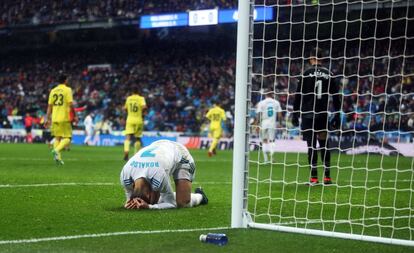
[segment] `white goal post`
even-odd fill
[[[236,228],[254,228],[402,245],[414,246],[414,54],[414,2],[408,0],[238,0],[237,50],[233,165],[231,227]],[[332,185],[319,184],[315,186],[308,186],[310,173],[307,152],[312,149],[318,154],[320,147],[309,149],[301,137],[301,129],[292,125],[293,104],[299,83],[309,65],[309,51],[319,47],[324,53],[323,64],[331,73],[330,78],[339,84],[341,100],[341,129],[328,132],[330,142],[328,150],[332,151],[331,169]],[[265,98],[265,92],[272,93],[274,98],[280,101],[283,117],[275,128],[276,139],[271,145],[270,162],[262,160],[264,145],[255,130],[261,129],[256,110],[256,104]],[[323,175],[321,161],[319,157],[319,176]],[[332,108],[327,113],[331,116]]]

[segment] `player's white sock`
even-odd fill
[[[268,145],[267,143],[263,143],[262,146],[263,158],[264,156],[264,162],[268,162],[268,158],[267,153],[268,149]]]
[[[84,144],[88,144],[89,146],[89,141],[91,140],[91,136],[89,135],[87,135],[84,141]]]
[[[201,194],[197,193],[191,193],[191,200],[189,204],[188,203],[187,207],[192,207],[200,205],[201,201],[202,201],[203,197]]]
[[[267,144],[270,146],[268,146],[268,150],[270,154],[270,161],[274,162],[273,161],[274,147],[274,143],[272,142]]]

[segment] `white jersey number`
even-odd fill
[[[317,95],[317,99],[321,99],[322,97],[322,80],[317,80],[315,83],[316,88],[317,92],[316,91]]]

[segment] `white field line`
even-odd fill
[[[49,183],[29,184],[0,184],[0,188],[16,188],[37,187],[45,187],[64,186],[113,186],[120,185],[119,183],[103,182],[85,182],[87,183],[79,182],[64,182],[60,183]],[[231,184],[231,182],[196,182],[196,181],[192,183],[195,185],[216,185],[221,184],[219,185],[226,184]]]
[[[360,223],[356,223],[356,222],[360,222],[376,220],[387,220],[406,219],[413,218],[414,216],[391,216],[387,217],[374,217],[357,219],[345,220],[316,220],[318,219],[310,220],[295,221],[279,223],[275,223],[275,225],[283,225],[302,224],[314,224],[323,223],[348,224],[356,224],[360,225]],[[364,225],[367,226],[375,225],[376,224],[371,224],[369,225]]]
[[[0,184],[0,188],[18,188],[39,187],[45,187],[68,186],[108,186],[121,185],[117,183],[105,182],[63,182],[61,183],[49,183],[27,184]],[[233,183],[229,181],[222,182],[218,181],[216,182],[212,181],[208,182],[203,182],[193,181],[193,185],[197,186],[198,185],[226,185]],[[376,180],[370,180],[366,181],[360,180],[345,180],[341,182],[351,182],[362,183],[366,182],[371,183],[376,183],[380,181]],[[309,182],[295,182],[284,182],[287,184],[306,184]],[[381,183],[395,183],[396,180],[382,180]],[[411,182],[411,179],[401,179],[396,182]],[[262,184],[270,183],[270,180],[263,181],[258,182]],[[274,181],[271,183],[284,183],[281,181]],[[254,184],[257,182],[255,181],[251,181],[248,183]],[[334,186],[336,185],[331,185]]]
[[[92,238],[107,237],[128,235],[145,234],[175,233],[190,232],[202,231],[211,230],[209,231],[218,230],[223,230],[232,229],[229,227],[217,227],[213,228],[201,228],[189,229],[167,230],[139,231],[134,231],[114,232],[110,233],[90,234],[77,235],[67,236],[51,237],[37,238],[14,240],[0,240],[0,245],[11,244],[19,244],[34,243],[52,241],[59,241],[79,239],[88,238]],[[395,217],[374,217],[362,219],[344,220],[330,220],[326,221],[318,220],[314,220],[291,222],[281,223],[277,223],[277,225],[307,224],[318,223],[334,223],[338,224],[343,223],[353,223],[357,221],[374,220],[397,219],[408,218],[412,218],[412,216],[399,216]]]
[[[258,180],[260,181],[255,180],[251,180],[248,182],[252,184],[257,183],[264,183],[262,184],[269,183],[276,183],[295,184],[307,184],[310,182],[306,181],[304,182],[292,181],[272,180],[266,179],[264,180]],[[340,182],[345,182],[349,183],[353,182],[358,183],[366,183],[364,182],[371,183],[376,183],[380,182],[379,180],[340,180]],[[386,183],[405,182],[410,182],[413,180],[409,179],[401,179],[399,180],[382,180],[381,179],[381,183]],[[337,184],[333,184],[332,186],[337,186]]]
[[[142,231],[135,231],[113,232],[109,233],[89,234],[78,235],[66,236],[51,237],[39,238],[24,239],[16,240],[0,240],[0,245],[9,244],[17,244],[34,243],[52,241],[58,241],[78,239],[85,238],[97,238],[102,237],[121,236],[125,235],[148,234],[172,233],[192,232],[211,230],[223,230],[232,229],[229,227],[217,227],[213,228],[200,228],[188,229],[168,230],[164,230]]]
[[[31,184],[8,184],[0,185],[0,188],[15,188],[34,187],[42,187],[61,186],[109,186],[115,185],[117,184],[113,183],[96,182],[90,183],[72,182],[69,182],[65,183],[51,183]]]
[[[35,158],[17,157],[0,157],[0,160],[3,161],[22,161],[53,161],[53,158]],[[81,159],[75,158],[65,158],[65,161],[77,161]],[[88,160],[87,158],[86,160]],[[91,160],[90,158],[89,160]]]

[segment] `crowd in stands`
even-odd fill
[[[214,100],[220,101],[228,115],[227,135],[231,135],[234,109],[235,52],[224,48],[193,42],[170,44],[163,42],[161,46],[154,42],[144,46],[145,50],[130,51],[126,50],[104,50],[97,52],[81,52],[64,54],[44,53],[31,57],[34,61],[22,61],[12,55],[3,59],[0,68],[0,127],[11,127],[12,123],[7,121],[7,116],[24,116],[27,111],[39,117],[46,112],[48,91],[54,86],[57,74],[62,70],[70,76],[69,83],[73,90],[76,103],[80,116],[90,111],[95,112],[95,121],[100,122],[102,131],[123,130],[125,115],[123,107],[126,96],[130,93],[129,86],[137,84],[143,88],[141,94],[147,99],[148,109],[145,119],[145,130],[156,131],[177,131],[189,134],[197,134],[205,132],[207,122],[203,116]],[[378,46],[376,50],[376,58],[368,49],[357,58],[358,52],[351,50],[348,58],[336,57],[325,62],[338,77],[343,95],[343,128],[359,130],[413,131],[412,125],[414,108],[414,82],[413,78],[414,60],[411,50],[406,50],[405,58],[397,48],[388,53],[387,47]],[[252,104],[257,103],[262,96],[259,92],[261,88],[273,88],[284,110],[286,127],[290,127],[290,116],[295,88],[302,69],[303,59],[290,58],[280,55],[276,65],[268,61],[254,61],[254,70]]]
[[[135,19],[142,15],[162,13],[181,12],[189,10],[214,9],[214,8],[227,9],[233,9],[237,8],[237,0],[204,0],[200,1],[192,0],[183,0],[179,1],[173,0],[152,1],[138,0],[64,0],[60,1],[46,0],[3,0],[0,4],[0,28],[9,26],[22,25],[60,24],[78,22],[89,22],[112,19]],[[265,5],[270,6],[279,5],[283,6],[296,4],[300,5],[307,2],[304,0],[268,0],[266,1],[257,1],[256,5]],[[307,1],[314,4],[311,0]]]
[[[201,1],[189,0],[183,0],[179,1],[171,0],[154,1],[136,0],[64,0],[60,1],[46,0],[3,0],[0,4],[0,27],[18,25],[22,25],[55,24],[73,22],[81,22],[112,18],[126,18],[133,19],[143,15],[158,13],[180,12],[188,10],[219,8],[234,8],[238,5],[236,0],[205,0]]]
[[[201,48],[207,46],[194,43],[181,48],[171,45],[177,49],[171,52],[168,46],[163,48],[147,46],[145,51],[132,53],[128,52],[106,54],[97,54],[84,52],[73,55],[41,55],[32,62],[18,62],[12,57],[6,59],[0,67],[0,114],[3,119],[11,115],[23,115],[27,110],[38,116],[44,115],[49,91],[55,84],[57,73],[62,70],[69,75],[69,84],[72,88],[77,107],[81,116],[90,110],[96,113],[95,121],[103,122],[107,129],[122,130],[124,126],[125,112],[123,108],[126,98],[130,93],[129,87],[137,83],[142,89],[141,95],[145,96],[148,106],[147,114],[145,118],[146,130],[165,131],[170,130],[191,133],[198,133],[206,130],[206,122],[204,115],[215,99],[219,101],[227,111],[232,111],[234,101],[235,59],[232,53],[224,53],[213,48],[206,50]],[[199,50],[188,52],[188,47]],[[230,116],[228,123],[230,129],[232,120]]]
[[[335,81],[339,83],[343,94],[342,117],[343,129],[354,129],[358,131],[413,131],[414,111],[414,50],[410,49],[403,52],[404,46],[403,41],[393,41],[392,47],[387,43],[377,43],[374,54],[372,44],[367,43],[355,46],[348,46],[346,50],[347,56],[343,56],[343,48],[333,49],[330,53],[326,50],[324,65],[329,68],[336,77]],[[302,49],[293,47],[289,50],[279,50],[277,62],[271,58],[257,60],[253,72],[253,90],[258,91],[263,87],[275,90],[282,105],[287,105],[287,109],[291,111],[297,84],[301,76],[302,69],[306,67],[306,60],[301,59]],[[257,92],[253,94],[253,101],[260,99],[261,94]],[[263,52],[259,52],[257,56],[262,57]]]

